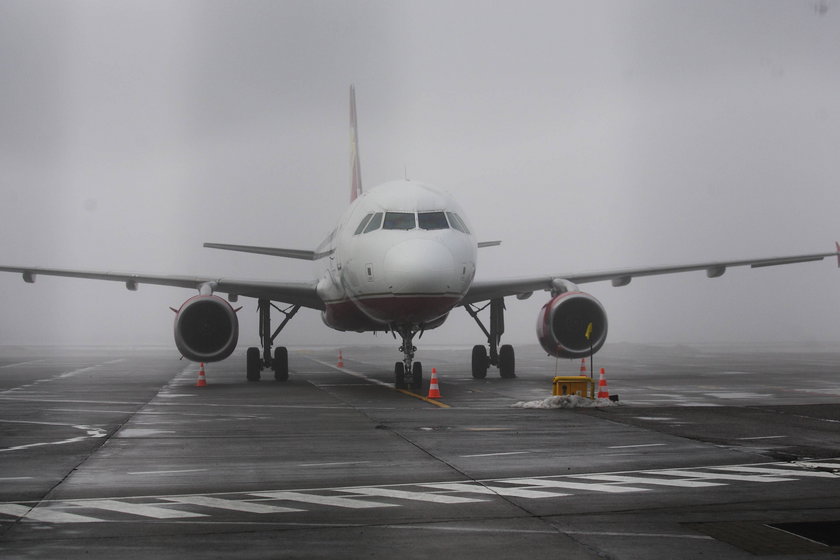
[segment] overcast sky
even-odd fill
[[[463,206],[480,240],[504,240],[501,247],[480,250],[479,277],[522,276],[832,250],[840,230],[840,3],[834,0],[493,2],[443,1],[246,2],[96,1],[41,2],[1,0],[0,22],[0,264],[297,281],[312,278],[312,263],[202,249],[203,241],[313,249],[346,207],[349,194],[348,85],[356,83],[363,182],[367,187],[405,175],[449,189]],[[736,269],[712,281],[701,273],[638,279],[620,289],[603,282],[584,286],[608,308],[611,341],[686,343],[728,341],[833,341],[840,338],[840,270],[827,261],[769,269]],[[171,344],[172,307],[193,294],[184,290],[147,286],[134,293],[115,283],[42,277],[32,286],[5,272],[0,275],[0,344]],[[287,344],[388,342],[389,338],[330,332],[312,311],[299,314],[282,335]],[[537,294],[528,301],[508,300],[507,342],[535,343],[534,321],[548,294]],[[449,323],[422,338],[425,344],[484,342],[466,313],[456,309]],[[257,342],[255,301],[243,299],[241,347]]]

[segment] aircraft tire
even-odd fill
[[[489,363],[486,348],[482,345],[475,345],[472,350],[472,358],[471,362],[472,368],[472,376],[476,379],[484,379],[486,376]]]
[[[251,347],[247,349],[246,358],[246,377],[249,382],[255,382],[260,380],[261,376],[261,368],[260,349],[256,347]]]
[[[515,355],[513,347],[510,345],[501,345],[499,352],[499,366],[500,376],[507,379],[516,377],[515,372]]]
[[[406,389],[405,378],[405,368],[403,362],[395,362],[395,387],[398,389]]]
[[[287,347],[276,347],[274,351],[274,359],[272,363],[275,379],[277,381],[283,382],[289,380],[288,357]]]
[[[422,364],[419,362],[414,362],[412,368],[412,380],[411,389],[418,390],[422,388],[423,381],[423,377]]]

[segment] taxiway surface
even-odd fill
[[[275,382],[269,373],[258,384],[244,381],[244,355],[207,367],[208,387],[195,387],[197,366],[178,360],[173,350],[0,348],[0,555],[4,558],[72,558],[110,556],[125,558],[423,558],[447,555],[456,558],[754,558],[757,553],[816,558],[840,551],[829,539],[840,525],[840,352],[825,350],[667,348],[614,345],[595,356],[595,368],[606,367],[609,390],[620,395],[620,406],[548,410],[515,408],[511,405],[550,397],[552,376],[577,374],[580,363],[550,359],[535,347],[517,348],[517,379],[471,379],[468,348],[421,348],[426,373],[436,367],[443,396],[436,405],[415,395],[390,389],[395,353],[391,348],[343,348],[344,368],[338,368],[336,348],[291,349],[289,382]]]

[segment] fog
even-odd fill
[[[836,219],[840,201],[840,3],[832,1],[539,1],[503,3],[472,1],[216,2],[125,1],[43,2],[3,0],[0,14],[0,264],[292,281],[309,280],[315,272],[311,263],[201,248],[203,241],[312,249],[323,239],[349,201],[348,85],[357,85],[362,180],[367,187],[406,175],[446,188],[460,201],[480,240],[503,240],[503,246],[479,251],[479,278],[573,273],[614,268],[829,251],[840,234]],[[720,278],[708,280],[702,272],[635,280],[625,288],[597,282],[583,287],[603,302],[610,316],[610,342],[674,343],[835,341],[840,335],[840,277],[832,258],[822,262],[754,270],[733,268]],[[15,274],[0,273],[0,344],[171,344],[172,312],[192,292],[148,285],[130,293],[119,283],[41,277],[31,286]],[[280,337],[286,345],[388,343],[391,337],[334,332],[322,325],[318,312],[301,311]],[[506,342],[535,343],[534,321],[548,294],[536,294],[528,301],[508,300]],[[422,344],[481,343],[484,336],[460,308],[445,326],[423,335]],[[257,343],[256,302],[242,298],[240,347]]]

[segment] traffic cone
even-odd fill
[[[204,363],[200,363],[200,367],[199,374],[197,382],[195,386],[198,387],[203,387],[207,385],[206,380]]]
[[[610,398],[605,377],[605,372],[604,368],[600,368],[600,372],[598,385],[599,389],[597,396],[598,399],[608,399]]]
[[[586,376],[587,371],[586,364],[586,360],[584,357],[581,361],[580,371],[580,375],[582,376]]]
[[[337,367],[342,368],[344,367],[343,357],[341,349],[340,348],[338,358]]]
[[[427,398],[442,398],[439,388],[437,374],[436,369],[432,368],[431,378]]]

